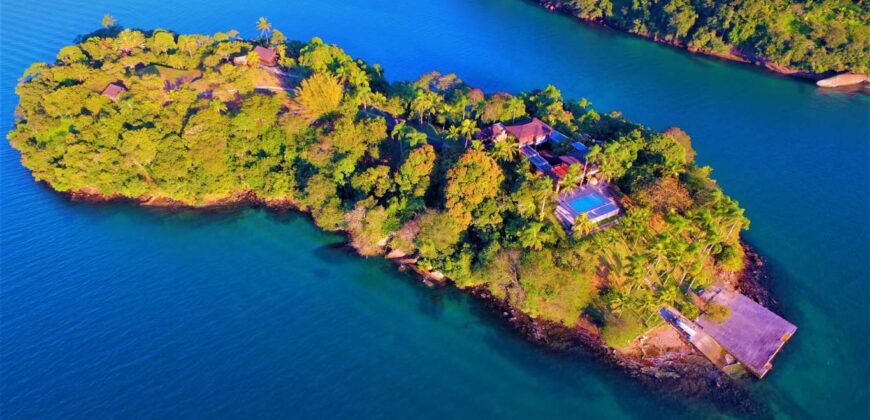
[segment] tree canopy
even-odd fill
[[[815,73],[852,71],[866,74],[870,66],[870,3],[863,1],[835,0],[737,0],[717,1],[695,0],[564,0],[564,4],[579,18],[597,21],[632,32],[697,49],[720,53],[736,54],[748,58],[758,57],[803,71]]]
[[[111,34],[100,32],[60,51],[54,63],[36,63],[27,69],[17,86],[16,127],[7,136],[36,180],[50,184],[55,190],[193,206],[214,205],[248,197],[307,210],[320,228],[347,232],[360,252],[370,256],[392,248],[414,256],[422,268],[441,271],[461,287],[481,286],[530,315],[572,325],[585,316],[603,325],[616,344],[657,324],[656,308],[666,303],[691,314],[693,306],[682,291],[710,284],[717,276],[740,271],[744,261],[739,232],[749,226],[738,204],[723,193],[706,168],[696,165],[689,136],[675,128],[659,133],[624,119],[619,113],[598,114],[587,101],[567,100],[555,86],[516,95],[486,95],[452,75],[429,74],[415,82],[387,82],[380,67],[368,64],[319,39],[278,43],[276,28],[259,24],[273,39],[238,40],[234,30],[211,35],[184,35],[162,30],[147,32],[119,28]],[[557,191],[572,189],[588,178],[583,166],[574,164],[560,183],[535,172],[511,138],[493,144],[470,140],[491,122],[517,120],[533,115],[557,126],[565,135],[592,147],[586,159],[600,169],[597,182],[611,182],[621,199],[626,214],[613,225],[588,236],[594,227],[581,217],[572,236],[553,215]],[[232,63],[235,57],[247,57],[257,45],[273,45],[280,57],[278,69]]]

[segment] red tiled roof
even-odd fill
[[[554,131],[553,128],[548,125],[537,118],[533,118],[530,122],[524,124],[504,126],[507,133],[516,138],[520,144],[532,143],[541,137],[545,137]]]
[[[278,55],[276,51],[272,49],[267,48],[260,46],[256,46],[253,51],[255,53],[259,56],[260,60],[265,64],[273,65],[277,63]]]
[[[117,84],[113,83],[109,83],[106,88],[102,92],[102,94],[107,97],[113,101],[117,101],[119,94],[127,90],[124,86]]]
[[[553,167],[553,171],[556,176],[560,179],[565,177],[568,171],[569,167],[569,165],[562,163],[564,164],[560,164]]]

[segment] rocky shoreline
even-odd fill
[[[475,297],[507,323],[514,330],[532,342],[550,351],[563,352],[580,352],[591,354],[661,392],[708,401],[721,406],[749,413],[758,413],[761,408],[751,399],[741,383],[718,369],[690,345],[664,349],[646,345],[642,342],[627,351],[613,349],[605,344],[596,325],[584,317],[573,327],[531,317],[513,307],[507,302],[494,297],[485,287],[475,287],[462,290]],[[195,205],[171,199],[147,196],[132,198],[115,195],[106,196],[91,188],[66,193],[73,201],[100,204],[123,202],[172,211],[190,210],[203,211],[233,210],[254,207],[283,212],[290,211],[309,213],[290,199],[264,199],[249,191],[239,192],[201,204]],[[765,287],[769,277],[763,258],[744,242],[747,263],[745,270],[724,282],[765,306],[775,308],[778,303]],[[390,252],[385,241],[381,256],[395,263],[399,269],[413,271],[421,282],[430,287],[445,286],[450,281],[441,275],[426,271],[416,265],[416,259],[401,253]],[[358,253],[349,240],[346,247]]]
[[[690,47],[676,40],[666,40],[653,35],[630,32],[624,28],[610,23],[603,19],[592,19],[576,16],[570,6],[561,0],[527,0],[552,12],[563,14],[583,22],[604,26],[632,35],[647,39],[657,43],[674,47],[696,54],[762,67],[766,70],[777,74],[814,82],[821,87],[834,89],[843,88],[850,88],[849,92],[857,92],[870,93],[870,84],[867,75],[847,73],[841,74],[831,71],[823,73],[815,73],[803,71],[787,66],[774,63],[767,59],[735,48],[728,52],[721,52]]]
[[[724,408],[735,409],[745,413],[760,414],[765,409],[750,397],[742,381],[729,376],[717,368],[704,356],[688,343],[676,348],[661,349],[654,346],[648,347],[642,342],[630,351],[615,350],[605,344],[596,325],[584,318],[574,327],[532,318],[514,308],[509,303],[494,297],[486,288],[472,288],[469,292],[498,314],[513,329],[534,343],[550,351],[565,352],[579,351],[591,353],[610,365],[622,370],[658,392],[670,394],[680,398],[692,398],[708,401]],[[777,303],[764,286],[768,278],[763,258],[749,246],[744,243],[748,267],[739,276],[736,288],[751,298],[768,307]]]

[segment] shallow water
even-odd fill
[[[702,403],[673,401],[592,360],[548,354],[523,341],[471,299],[457,292],[424,289],[380,259],[361,259],[331,247],[342,239],[319,232],[304,218],[254,210],[214,214],[169,214],[119,205],[99,206],[71,203],[34,182],[19,163],[19,155],[4,143],[0,149],[0,411],[4,418],[63,417],[352,417],[681,417],[713,414],[716,409]],[[747,66],[696,57],[609,30],[586,26],[518,0],[462,0],[228,2],[98,1],[92,2],[11,0],[0,4],[0,122],[5,132],[12,125],[15,80],[32,61],[49,60],[78,34],[96,29],[103,13],[110,12],[125,26],[209,33],[234,27],[253,37],[255,19],[263,14],[292,39],[319,36],[370,62],[382,64],[391,79],[414,78],[426,71],[457,72],[465,81],[490,91],[519,91],[555,83],[567,97],[588,97],[599,110],[617,110],[655,129],[677,124],[693,136],[699,162],[712,166],[725,191],[740,201],[754,225],[745,237],[770,259],[782,312],[800,328],[766,379],[751,386],[754,395],[777,417],[851,417],[867,412],[868,295],[870,211],[870,100],[865,96],[823,92],[810,84],[772,75]]]

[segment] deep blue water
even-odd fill
[[[0,418],[205,417],[462,417],[466,418],[673,417],[712,415],[715,408],[696,402],[679,403],[640,386],[617,371],[590,360],[548,354],[521,340],[472,299],[451,290],[430,291],[378,259],[362,259],[333,248],[342,238],[320,233],[305,219],[253,210],[220,214],[168,214],[120,205],[98,206],[72,203],[35,182],[19,164],[19,155],[4,142],[0,147]],[[125,26],[209,33],[234,27],[253,37],[256,17],[266,16],[291,39],[319,36],[368,61],[383,64],[390,79],[414,78],[427,71],[457,72],[464,80],[490,91],[520,91],[554,83],[569,97],[588,97],[599,110],[617,110],[655,129],[677,124],[693,136],[699,162],[714,166],[716,179],[745,207],[754,225],[745,237],[769,258],[784,314],[800,328],[769,376],[751,389],[776,417],[855,417],[868,414],[868,280],[870,276],[870,101],[867,97],[823,92],[810,84],[771,75],[750,67],[697,57],[608,30],[586,26],[518,0],[294,1],[277,2],[53,1],[4,0],[0,5],[0,124],[4,133],[13,123],[15,80],[32,61],[48,61],[77,35],[97,28],[103,13],[110,12]]]

